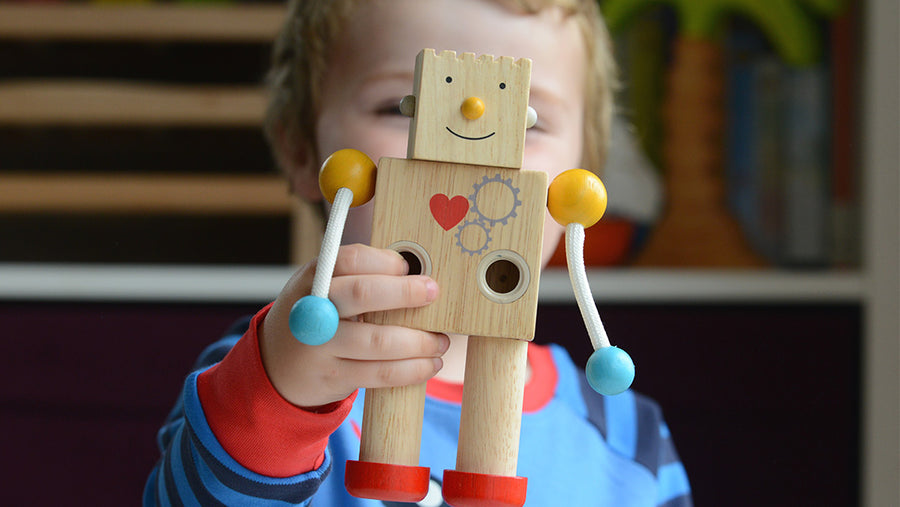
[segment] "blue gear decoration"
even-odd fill
[[[475,219],[477,220],[466,221],[457,227],[457,232],[455,236],[457,240],[457,244],[463,252],[468,253],[470,256],[483,253],[487,249],[491,239],[489,229],[480,219]],[[485,238],[483,244],[476,249],[470,249],[465,246],[462,241],[462,236],[463,230],[467,227],[479,227],[484,233]]]
[[[482,182],[474,184],[474,192],[467,198],[473,203],[470,211],[475,212],[479,217],[475,220],[480,222],[488,227],[492,227],[498,223],[505,225],[509,219],[517,216],[516,209],[523,203],[518,198],[520,189],[513,186],[511,178],[507,179],[503,179],[499,173],[490,178],[484,176]],[[484,215],[478,208],[478,203],[477,196],[480,190],[489,183],[499,183],[508,187],[513,197],[513,205],[503,217],[492,219]]]

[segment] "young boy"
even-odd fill
[[[362,322],[358,317],[367,312],[427,305],[438,297],[440,289],[427,275],[406,275],[409,267],[397,252],[353,244],[340,248],[329,295],[343,319],[333,340],[316,347],[300,344],[287,329],[291,304],[311,291],[314,266],[301,267],[272,304],[205,351],[159,438],[163,456],[150,476],[144,495],[144,505],[271,505],[374,506],[392,503],[349,497],[344,488],[344,462],[358,458],[362,403],[354,403],[358,389],[405,385],[428,381],[421,464],[431,468],[433,490],[419,505],[441,505],[440,473],[454,466],[467,338]],[[414,56],[424,47],[533,59],[530,105],[538,112],[538,123],[526,136],[524,170],[546,170],[550,177],[576,166],[598,171],[605,156],[614,76],[607,36],[593,0],[526,1],[480,0],[295,0],[274,51],[267,130],[277,158],[298,196],[319,201],[317,170],[324,158],[341,148],[356,148],[377,161],[383,156],[405,157],[409,120],[399,114],[399,100],[411,92]],[[528,505],[690,505],[689,485],[656,406],[631,392],[607,398],[594,394],[561,347],[530,346],[518,473],[528,478]],[[367,243],[371,225],[369,205],[352,210],[344,235],[345,243]],[[542,259],[546,263],[558,243],[563,228],[546,216]]]

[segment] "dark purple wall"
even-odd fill
[[[197,355],[237,318],[253,307],[172,305],[91,304],[0,304],[0,369],[3,381],[0,385],[0,447],[3,451],[4,487],[0,489],[0,505],[83,505],[112,506],[139,505],[144,479],[158,456],[154,436],[172,405],[184,379]]]

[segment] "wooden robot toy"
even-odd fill
[[[635,370],[628,354],[609,345],[588,286],[582,257],[584,229],[599,220],[606,207],[606,191],[599,179],[587,170],[573,169],[560,174],[548,188],[547,173],[522,170],[526,129],[536,124],[537,114],[528,104],[532,61],[425,49],[416,58],[413,94],[402,99],[401,111],[411,119],[407,159],[381,158],[377,166],[363,153],[350,149],[338,151],[326,160],[320,173],[320,188],[333,204],[310,296],[302,298],[293,306],[289,326],[298,340],[311,345],[329,341],[338,327],[338,313],[327,297],[339,242],[348,209],[375,197],[371,246],[394,249],[408,260],[411,274],[427,274],[441,286],[441,296],[428,306],[367,314],[365,321],[469,336],[456,467],[443,473],[443,495],[451,506],[523,506],[528,479],[516,476],[528,343],[534,337],[545,205],[556,220],[566,227],[566,244],[570,277],[595,350],[586,368],[590,384],[602,394],[617,394],[630,386]],[[429,487],[429,468],[418,466],[426,384],[366,390],[359,460],[346,463],[345,485],[352,495],[383,500],[413,502],[424,499]]]

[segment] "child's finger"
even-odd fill
[[[341,246],[338,252],[333,273],[332,280],[351,275],[372,275],[376,274],[402,276],[408,272],[408,265],[401,255],[395,251],[387,249],[379,249],[359,244]],[[279,298],[294,301],[305,295],[309,294],[315,276],[318,259],[314,259],[296,271],[286,284]]]
[[[404,327],[379,325],[361,322],[342,321],[338,333],[340,339],[334,339],[330,353],[341,359],[364,360],[396,360],[414,358],[439,357],[449,348],[449,339],[445,334],[433,333]]]
[[[399,276],[407,274],[409,268],[407,263],[398,252],[387,249],[380,249],[360,244],[341,246],[336,261],[334,271],[334,277],[350,275],[377,274],[395,275]]]
[[[438,295],[438,285],[430,278],[422,275],[402,276],[361,275],[336,277],[332,281],[329,296],[342,318],[350,317],[369,312],[423,306],[435,300]]]
[[[347,363],[343,371],[347,372],[343,380],[353,385],[365,388],[395,387],[420,383],[432,378],[442,367],[444,362],[439,358],[417,358],[392,361],[368,361],[342,360]]]

